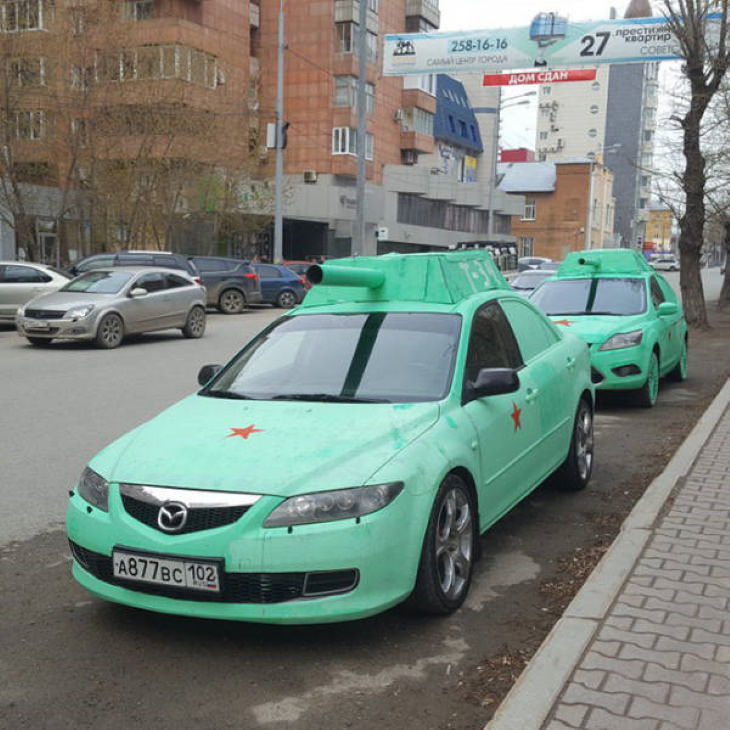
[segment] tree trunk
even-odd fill
[[[679,222],[680,226],[679,246],[681,266],[680,273],[680,285],[685,314],[688,324],[699,329],[709,328],[700,267],[700,257],[703,244],[705,217],[705,160],[701,150],[700,137],[702,117],[706,103],[697,92],[697,87],[704,83],[702,67],[698,71],[694,69],[688,72],[693,91],[689,110],[683,121],[684,135],[684,152],[686,163],[683,179],[683,185],[686,195],[686,210]]]
[[[730,259],[730,221],[726,221],[724,224],[724,246],[725,252],[724,275],[722,287],[718,302],[718,308],[723,309],[730,306],[730,271],[727,264]]]

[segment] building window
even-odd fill
[[[87,147],[89,143],[89,124],[87,119],[79,118],[74,118],[71,122],[71,128],[72,134],[78,143],[78,147]]]
[[[378,8],[379,0],[368,0],[368,9],[376,13],[378,12]]]
[[[540,132],[539,137],[540,140],[547,140],[549,135],[548,136],[548,132],[542,131],[544,132]]]
[[[422,75],[406,76],[403,80],[403,85],[404,89],[419,89],[433,96],[436,95],[436,74],[424,74]]]
[[[598,92],[601,88],[601,86],[600,82],[597,82],[597,81],[593,83],[591,87],[594,92]]]
[[[459,120],[459,132],[461,137],[467,139],[468,139],[467,125],[465,121]]]
[[[551,95],[552,89],[550,86],[543,86],[542,91],[543,95]]]
[[[101,81],[125,81],[176,78],[210,88],[216,88],[218,81],[218,69],[216,57],[201,51],[180,45],[161,46],[152,45],[129,49],[107,56],[98,57],[96,64],[96,80]],[[72,87],[74,83],[74,74],[79,75],[78,70],[72,69]]]
[[[138,22],[150,19],[153,17],[153,0],[126,0],[125,5],[125,19],[132,21]]]
[[[532,221],[536,220],[536,198],[526,198],[524,210],[522,218],[523,221]]]
[[[15,113],[15,127],[16,137],[20,139],[33,140],[42,140],[46,135],[47,120],[45,111],[41,110],[32,110],[30,111],[21,111]]]
[[[24,57],[10,60],[10,77],[11,83],[24,88],[46,86],[45,63],[44,57]]]
[[[420,108],[413,108],[405,110],[402,128],[405,131],[413,131],[430,136],[434,135],[434,119],[435,115]]]
[[[353,22],[336,23],[337,31],[337,52],[344,53],[352,53],[356,52],[359,25]],[[367,62],[374,63],[377,59],[377,34],[367,31],[366,41],[367,47]]]
[[[469,233],[488,233],[488,211],[482,211],[466,206],[460,206],[410,193],[398,193],[397,221],[401,223]]]
[[[72,7],[70,10],[72,33],[74,35],[80,35],[84,33],[86,29],[86,11],[84,8],[76,7]]]
[[[644,141],[650,142],[653,138],[653,134],[652,130],[645,130],[644,133]]]
[[[332,131],[332,155],[341,155],[346,154],[353,155],[357,155],[357,129],[346,127],[335,127]],[[374,155],[374,138],[372,134],[366,132],[366,145],[365,156],[367,160],[372,160]]]
[[[334,102],[335,106],[346,106],[357,109],[357,78],[353,76],[335,76],[335,91]],[[374,112],[375,96],[375,86],[367,82],[365,87],[366,95],[366,113],[370,114]]]
[[[9,33],[45,29],[44,0],[3,0],[0,4],[0,32]]]
[[[456,134],[456,130],[455,121],[452,115],[448,115],[448,119],[450,131],[454,134]]]
[[[589,137],[594,138],[596,138],[598,134],[598,130],[594,128],[592,129],[590,129],[588,133]]]
[[[520,237],[518,240],[518,257],[529,257],[533,256],[534,248],[534,237]]]
[[[598,105],[592,105],[590,108],[590,113],[595,115],[599,113],[600,109]]]

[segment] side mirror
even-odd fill
[[[519,376],[515,370],[507,368],[485,368],[480,370],[474,382],[467,382],[467,392],[468,400],[472,400],[494,395],[505,394],[515,392],[519,390],[520,384]]]
[[[222,369],[222,365],[216,364],[209,364],[201,367],[197,379],[199,385],[204,386]]]
[[[674,315],[678,313],[678,305],[673,302],[664,302],[659,305],[657,312],[658,316],[663,317],[670,316]]]
[[[139,287],[135,287],[130,291],[129,296],[132,298],[136,298],[146,296],[148,293],[146,289]]]

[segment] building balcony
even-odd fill
[[[432,114],[436,114],[436,97],[426,92],[419,89],[404,89],[402,92],[401,103],[403,108],[419,108]]]
[[[417,16],[422,18],[437,28],[440,26],[440,13],[438,3],[431,0],[407,0],[406,5],[406,17]]]
[[[428,135],[413,131],[401,131],[400,142],[400,148],[403,150],[415,150],[419,152],[429,154],[434,151],[434,138]]]
[[[333,75],[359,76],[359,60],[357,55],[352,53],[335,53],[333,58],[332,69]],[[368,63],[366,70],[366,82],[375,84],[377,81],[377,65],[373,63]]]
[[[358,0],[335,0],[335,23],[346,22],[350,22],[359,23],[360,4]],[[374,33],[378,33],[379,27],[379,22],[378,15],[368,8],[367,15],[367,29]]]

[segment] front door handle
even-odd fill
[[[574,368],[576,364],[576,360],[574,357],[570,356],[567,359],[566,364],[566,368],[569,370],[575,369]]]
[[[537,398],[539,393],[539,389],[527,388],[525,400],[528,403],[534,402]]]

